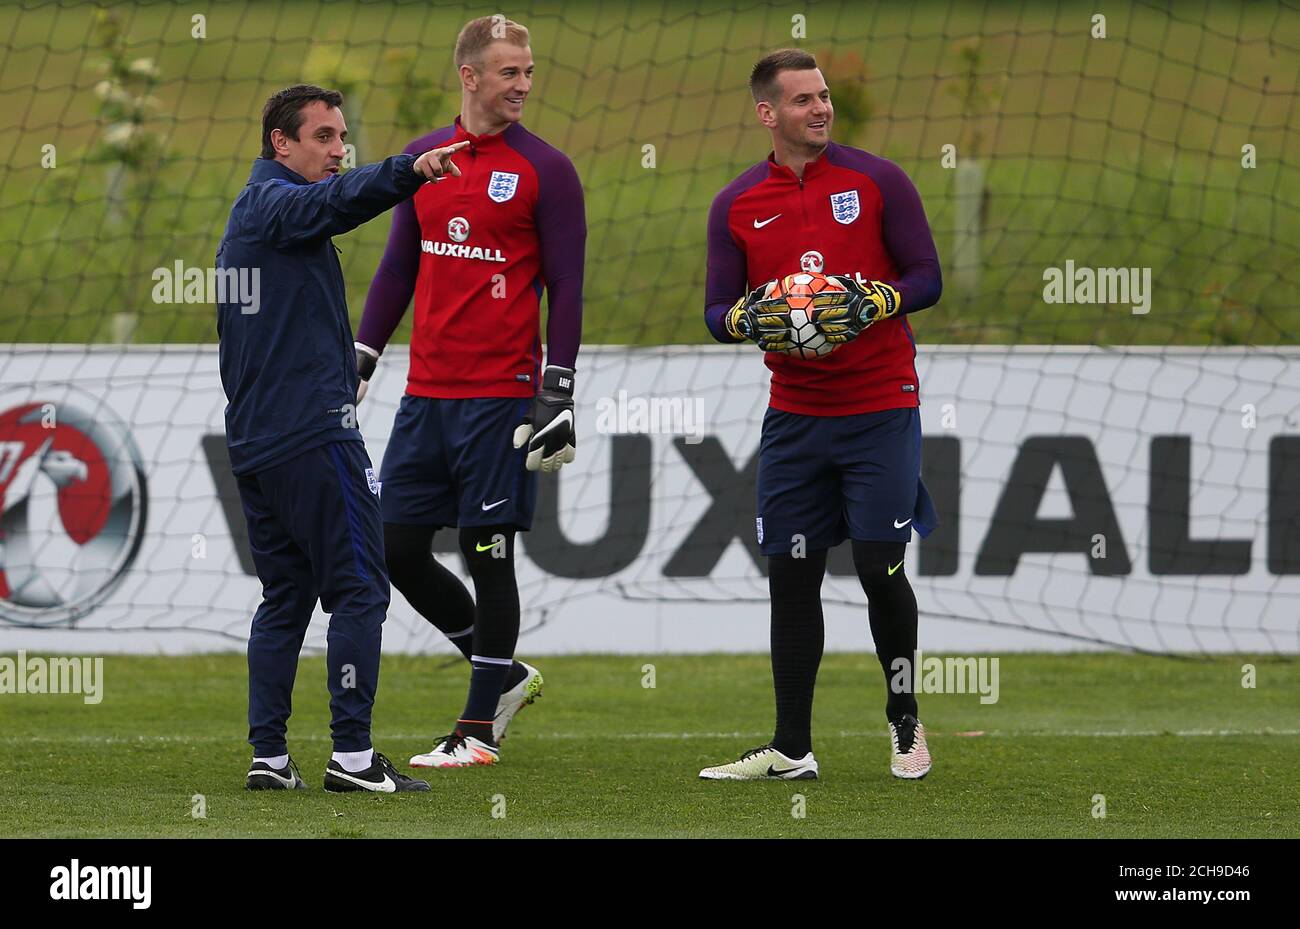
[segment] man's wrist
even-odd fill
[[[557,365],[547,365],[543,373],[541,389],[562,394],[569,397],[573,397],[575,374],[575,369],[565,367]]]
[[[901,296],[898,290],[891,285],[881,281],[872,281],[867,284],[870,289],[869,299],[879,311],[873,315],[875,320],[892,318],[901,312]]]
[[[361,380],[368,381],[375,371],[380,354],[376,349],[357,341],[354,345],[357,356],[357,364],[358,374]]]
[[[742,297],[731,307],[725,313],[723,317],[724,330],[729,336],[737,341],[746,341],[746,336],[739,326],[744,315],[744,305],[747,298]]]

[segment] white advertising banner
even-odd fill
[[[943,524],[927,540],[909,545],[906,565],[921,611],[920,644],[928,652],[1134,648],[1164,651],[1300,651],[1300,349],[1003,348],[922,346],[919,358],[925,477]],[[241,649],[262,590],[249,561],[240,506],[225,452],[216,346],[118,347],[11,345],[0,349],[0,650],[176,652]],[[520,654],[763,651],[769,646],[766,582],[755,539],[754,475],[768,380],[759,353],[723,346],[583,349],[578,375],[578,458],[557,477],[543,474],[536,526],[522,540],[518,574],[523,612]],[[866,603],[843,546],[833,551],[824,588],[828,650],[870,650]],[[387,351],[358,417],[370,455],[378,468],[405,382],[405,347]],[[383,642],[389,651],[451,651],[446,641],[395,592]],[[454,571],[465,577],[450,529],[434,543]],[[315,616],[307,645],[323,648],[327,616]]]

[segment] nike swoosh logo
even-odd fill
[[[358,778],[343,770],[333,770],[333,775],[373,791],[387,793],[396,792],[396,784],[386,772],[382,781],[378,782]]]
[[[901,560],[898,564],[888,568],[888,575],[891,576],[900,568],[902,567],[903,563]]]
[[[286,777],[270,770],[261,769],[248,772],[248,777],[267,777],[271,778],[287,787],[292,787],[295,781],[292,775]]]
[[[777,770],[774,766],[770,765],[767,771],[767,776],[772,777],[779,777],[798,770],[798,768],[792,768]]]
[[[491,549],[495,546],[495,543],[488,543],[486,546],[480,543],[476,543],[476,551],[481,552],[487,551]]]
[[[894,528],[902,528],[906,526],[911,522],[911,517],[910,519],[900,522],[896,520],[893,522]]]
[[[485,501],[481,503],[481,509],[484,511],[488,511],[508,501],[510,498],[503,498],[503,499],[491,504],[487,504]]]
[[[779,218],[782,214],[776,214],[776,215],[768,219],[761,221],[761,222],[757,219],[753,220],[754,229],[760,229]]]

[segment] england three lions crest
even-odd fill
[[[859,195],[857,189],[829,195],[834,219],[841,224],[850,224],[858,218],[860,211]]]
[[[517,189],[519,178],[517,173],[494,171],[491,176],[488,186],[488,197],[495,202],[502,203],[513,198]]]

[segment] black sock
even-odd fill
[[[431,550],[436,527],[384,523],[385,556],[391,581],[424,619],[444,633],[468,660],[472,652],[472,633],[475,622],[475,604],[469,592],[457,576],[435,559]]]
[[[811,722],[814,688],[824,645],[824,626],[820,590],[826,563],[826,550],[819,550],[801,558],[785,555],[769,556],[769,587],[771,602],[771,660],[776,701],[776,729],[772,745],[788,757],[798,759],[811,751]]]
[[[384,523],[386,559],[392,583],[424,619],[444,633],[450,642],[458,648],[467,661],[471,661],[476,611],[474,601],[468,590],[456,575],[436,560],[431,550],[435,527]],[[528,674],[522,665],[514,661],[502,688],[502,692],[516,686]]]
[[[852,544],[855,567],[862,587],[867,596],[869,620],[878,658],[885,677],[887,696],[886,715],[889,720],[896,720],[905,714],[918,715],[913,683],[918,631],[918,609],[915,595],[902,566],[907,543],[867,542],[854,540]],[[906,664],[894,663],[905,658]]]
[[[484,722],[488,725],[487,737],[498,701],[511,672],[520,623],[520,607],[513,562],[515,531],[514,527],[491,526],[461,529],[460,547],[474,583],[477,606],[474,626],[471,681],[462,723],[475,726],[475,733],[461,727],[468,734],[478,735]]]

